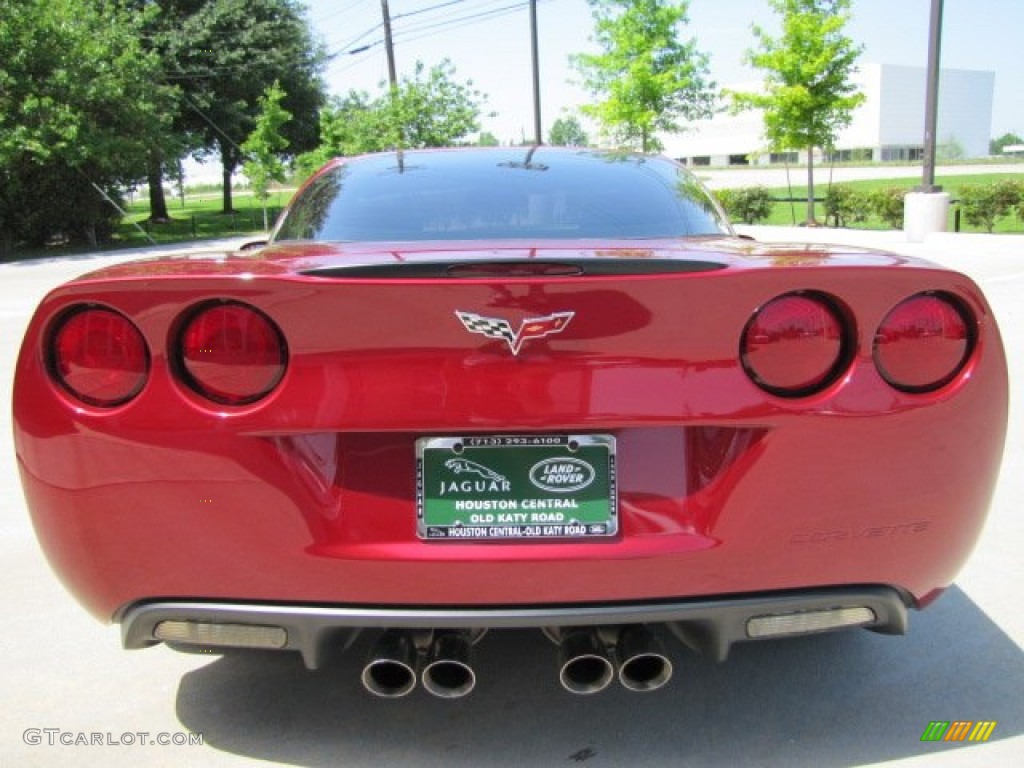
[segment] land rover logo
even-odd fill
[[[594,468],[589,464],[581,459],[570,457],[551,457],[543,460],[534,465],[529,472],[530,481],[537,487],[548,492],[568,493],[584,489],[592,483],[596,476]]]

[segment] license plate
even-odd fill
[[[479,436],[422,438],[417,441],[417,531],[420,538],[431,540],[511,540],[586,539],[614,536],[618,527],[614,436],[606,435],[533,435],[529,436]]]

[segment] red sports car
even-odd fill
[[[1007,371],[996,323],[980,290],[962,274],[909,258],[849,248],[763,245],[734,235],[716,205],[684,169],[660,157],[541,148],[388,153],[333,162],[304,185],[261,250],[134,262],[95,272],[57,288],[39,306],[21,348],[14,393],[15,440],[24,488],[42,547],[67,587],[98,618],[121,623],[126,648],[155,645],[297,650],[311,669],[367,631],[363,685],[378,696],[403,696],[419,683],[439,697],[464,696],[476,683],[472,659],[487,629],[538,627],[557,645],[561,684],[574,693],[596,693],[616,678],[631,690],[655,690],[671,677],[670,638],[720,660],[737,641],[856,627],[902,634],[909,609],[924,607],[950,585],[979,535],[1000,463],[1007,412]]]

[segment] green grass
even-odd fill
[[[1022,174],[991,174],[943,176],[936,177],[936,183],[956,201],[958,189],[963,186],[992,184],[1005,179],[1022,179]],[[806,219],[806,202],[780,202],[775,205],[770,218],[760,223],[767,225],[778,226],[801,225]],[[862,192],[890,188],[913,189],[921,184],[920,177],[835,182]],[[998,219],[994,233],[1024,233],[1024,222],[1013,213]],[[791,187],[771,188],[770,192],[777,198],[793,197],[805,201],[808,187],[804,184]],[[853,224],[851,228],[884,230],[890,228],[879,218],[873,215],[864,222]],[[822,199],[828,191],[828,176],[816,174],[815,194]],[[987,232],[984,228],[970,226],[961,218],[960,232]],[[956,202],[950,206],[948,231],[954,232]],[[815,217],[820,223],[825,221],[824,205],[817,203]]]
[[[115,246],[139,246],[148,244],[149,240],[137,227],[141,227],[159,244],[244,236],[264,236],[262,205],[247,192],[233,192],[234,214],[222,214],[222,198],[219,189],[187,194],[183,202],[179,197],[168,198],[167,203],[171,221],[166,223],[150,223],[148,198],[143,195],[127,207],[128,216],[122,221],[115,234]],[[273,226],[275,218],[292,194],[291,190],[273,191],[267,201],[269,226]]]

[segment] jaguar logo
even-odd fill
[[[445,467],[455,475],[476,475],[479,479],[468,478],[455,480],[442,480],[440,486],[440,495],[444,496],[454,493],[494,493],[501,492],[506,493],[511,490],[511,483],[505,476],[479,463],[463,458],[452,458],[445,461]]]
[[[518,354],[525,341],[540,338],[562,332],[574,316],[574,312],[560,312],[540,317],[523,319],[517,332],[506,319],[487,317],[468,312],[456,311],[456,315],[468,331],[490,338],[505,340],[514,356]]]
[[[487,480],[503,482],[507,482],[507,479],[502,475],[476,462],[462,458],[452,458],[445,461],[445,466],[456,475],[464,473],[469,473],[478,475]]]

